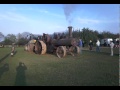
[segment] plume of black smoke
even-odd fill
[[[63,4],[64,13],[67,21],[68,21],[68,22],[70,26],[73,20],[73,16],[72,18],[71,15],[75,10],[77,6],[77,4]]]

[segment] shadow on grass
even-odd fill
[[[7,58],[10,54],[9,52],[8,54],[7,54],[2,58],[0,59],[0,63]]]
[[[15,51],[14,55],[16,55],[17,51]]]
[[[19,66],[16,68],[17,74],[16,75],[15,86],[26,86],[26,81],[25,70],[27,70],[27,68],[25,64],[21,62],[19,62]]]
[[[0,79],[3,74],[5,72],[9,70],[9,64],[5,63],[7,64],[5,64],[1,67],[0,68]]]

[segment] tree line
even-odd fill
[[[110,38],[114,39],[119,38],[119,33],[117,33],[115,34],[108,31],[99,32],[96,30],[92,30],[88,28],[82,28],[84,29],[79,30],[81,29],[72,30],[72,34],[74,38],[79,38],[77,39],[81,38],[84,42],[86,44],[88,44],[89,40],[93,40],[91,41],[96,42],[97,39],[101,40],[102,39],[106,38]],[[1,44],[10,45],[13,43],[16,43],[18,45],[24,45],[29,42],[30,38],[30,36],[33,36],[34,38],[34,34],[32,34],[28,32],[18,33],[17,35],[13,34],[9,34],[5,36],[1,31],[0,33],[0,42]],[[68,32],[69,33],[67,29],[64,33],[67,37],[68,36]],[[2,42],[1,40],[4,38],[4,39]],[[54,36],[54,33],[53,34]]]
[[[94,42],[96,42],[98,38],[100,40],[106,38],[110,38],[114,39],[119,38],[119,33],[117,33],[115,34],[108,31],[99,32],[96,30],[92,30],[88,28],[82,28],[84,29],[79,30],[81,29],[73,30],[73,32],[72,33],[74,38],[78,38],[79,40],[79,38],[83,40],[85,44],[88,44],[90,39],[91,40]],[[65,33],[66,33],[66,34],[67,36],[69,32],[68,31],[67,29]]]

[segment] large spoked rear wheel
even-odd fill
[[[35,45],[35,49],[34,47],[35,50],[35,53],[38,54],[45,54],[47,49],[46,45],[43,41],[39,40],[40,41],[36,41]]]
[[[66,56],[66,48],[63,46],[59,46],[58,48],[57,46],[56,55],[60,58],[62,58]]]
[[[71,54],[72,52],[75,56],[76,55],[80,53],[80,48],[77,46],[71,46],[70,48]]]

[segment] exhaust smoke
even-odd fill
[[[67,21],[70,26],[73,21],[73,17],[71,17],[71,15],[75,10],[77,6],[77,4],[63,4],[64,13]]]

